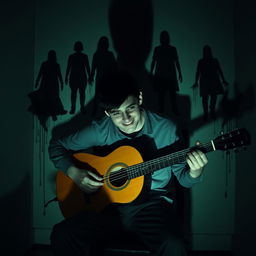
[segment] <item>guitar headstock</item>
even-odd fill
[[[235,149],[240,147],[244,147],[251,144],[251,137],[249,133],[245,128],[240,128],[242,129],[236,129],[230,132],[224,134],[224,133],[219,136],[213,140],[214,145],[216,149],[220,150],[224,150]]]

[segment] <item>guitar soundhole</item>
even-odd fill
[[[126,183],[128,179],[127,173],[124,169],[120,169],[122,170],[112,172],[110,173],[109,180],[112,186],[117,187],[121,187]]]

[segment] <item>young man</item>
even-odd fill
[[[135,202],[124,204],[111,204],[100,212],[94,212],[86,211],[66,219],[54,226],[51,236],[51,243],[55,255],[102,255],[99,250],[107,243],[107,239],[119,234],[120,230],[133,232],[145,245],[155,255],[167,256],[172,255],[186,255],[181,235],[177,226],[178,221],[173,206],[173,199],[168,196],[171,186],[171,180],[174,174],[182,186],[190,187],[197,183],[201,180],[202,171],[207,162],[205,154],[195,149],[187,155],[186,161],[159,170],[148,176],[145,185],[149,189]],[[144,159],[151,159],[178,142],[179,138],[177,134],[176,125],[171,121],[142,108],[143,96],[137,87],[136,82],[127,72],[117,72],[102,80],[101,104],[105,111],[106,116],[100,120],[92,122],[89,126],[69,136],[56,140],[52,139],[49,146],[49,154],[56,168],[66,172],[69,177],[75,182],[80,189],[89,194],[97,192],[102,186],[104,182],[101,176],[91,171],[79,169],[72,161],[71,152],[92,148],[96,150],[103,148],[113,149],[122,145],[131,145],[139,149]]]

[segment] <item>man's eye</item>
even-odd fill
[[[136,107],[136,105],[133,105],[129,107],[128,106],[127,110],[130,111],[134,110]]]
[[[110,113],[114,116],[116,116],[120,115],[120,112],[116,111],[118,112],[114,112]]]

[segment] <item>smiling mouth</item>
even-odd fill
[[[133,124],[133,121],[132,121],[128,123],[123,123],[124,126],[129,126]]]

